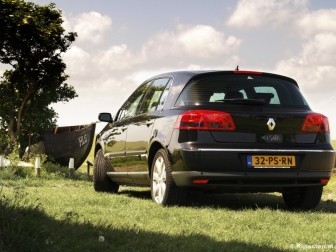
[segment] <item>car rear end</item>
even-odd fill
[[[288,189],[309,188],[321,188],[328,183],[335,158],[333,149],[330,143],[330,137],[328,119],[323,115],[312,111],[300,91],[296,82],[289,78],[277,75],[257,72],[233,71],[229,72],[214,72],[196,75],[188,83],[177,100],[173,109],[178,115],[169,147],[173,159],[172,174],[177,186],[195,187],[212,191],[261,192],[265,191],[270,192],[276,191],[284,192]]]

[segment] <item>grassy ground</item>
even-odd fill
[[[154,204],[150,198],[150,189],[123,187],[117,195],[97,193],[93,190],[92,178],[86,176],[86,164],[80,168],[75,179],[67,179],[66,170],[55,172],[55,167],[49,167],[48,172],[42,172],[42,178],[35,178],[29,168],[0,171],[0,251],[78,251],[82,252],[89,251],[301,251],[305,248],[310,251],[336,251],[335,233],[336,229],[336,178],[334,175],[325,189],[321,203],[315,210],[307,212],[288,211],[285,207],[280,194],[229,194],[219,195],[193,194],[191,199],[184,207],[161,207]],[[92,155],[88,159],[94,161]]]
[[[0,179],[0,251],[162,251],[297,251],[304,246],[329,245],[336,248],[335,234],[336,226],[336,195],[335,190],[336,180],[335,176],[325,189],[322,202],[313,212],[293,212],[286,209],[279,194],[227,194],[214,196],[195,193],[188,204],[182,207],[159,207],[152,202],[148,188],[137,188],[121,187],[120,193],[116,195],[94,192],[91,181],[85,179],[85,175],[73,180],[57,175],[53,176],[45,175],[45,179],[12,177]],[[104,241],[99,241],[99,236],[104,237]]]

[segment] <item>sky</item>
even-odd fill
[[[62,9],[65,30],[77,32],[78,37],[63,57],[67,67],[66,73],[70,76],[67,83],[75,87],[78,97],[67,103],[62,103],[51,105],[59,113],[58,126],[84,124],[96,121],[99,112],[110,112],[114,115],[133,90],[149,77],[160,73],[178,70],[197,70],[202,69],[232,70],[238,65],[241,70],[255,70],[285,75],[295,79],[313,111],[325,114],[329,119],[332,139],[336,139],[336,91],[335,87],[336,67],[336,1],[332,0],[202,0],[174,0],[166,1],[160,0],[124,1],[110,0],[54,0],[57,9]],[[36,4],[45,5],[51,2],[46,0],[33,0]]]

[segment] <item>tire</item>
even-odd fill
[[[323,188],[322,186],[315,186],[317,187],[295,188],[289,188],[284,190],[282,194],[283,196],[284,201],[287,207],[291,209],[300,209],[309,210],[313,209],[318,205],[320,201],[322,196]]]
[[[93,173],[94,187],[95,191],[100,192],[104,192],[117,193],[119,188],[119,185],[115,183],[108,177],[107,172],[109,171],[113,171],[113,168],[108,159],[104,157],[102,150],[99,150],[96,155],[95,157],[94,164],[94,175]]]
[[[157,151],[154,157],[151,169],[151,194],[152,198],[155,203],[160,204],[164,206],[171,205],[179,205],[183,203],[186,198],[187,194],[187,188],[183,188],[177,187],[173,179],[171,169],[171,164],[166,153],[163,149]]]

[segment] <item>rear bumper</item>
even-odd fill
[[[327,185],[320,179],[329,179],[331,176],[331,171],[334,165],[335,157],[334,150],[299,150],[277,149],[199,149],[194,148],[190,149],[182,149],[181,154],[184,165],[174,166],[172,175],[177,186],[181,186],[196,187],[204,189],[232,189],[236,191],[280,191],[286,187],[302,187]],[[259,169],[247,166],[247,155],[295,155],[297,160],[297,166],[294,168],[265,168]],[[207,183],[198,183],[201,181],[207,181]]]
[[[286,187],[301,187],[326,185],[326,183],[322,183],[320,179],[329,179],[331,176],[331,172],[280,172],[226,172],[220,173],[210,172],[189,171],[187,172],[173,172],[172,175],[177,186],[189,186],[207,189],[215,189],[220,187],[227,188],[251,188],[262,188],[266,189],[267,188],[271,191],[278,188],[279,189]],[[207,183],[199,183],[199,181],[207,181]]]
[[[314,150],[292,149],[226,149],[204,148],[184,148],[180,150],[181,157],[185,165],[184,170],[192,170],[208,172],[211,171],[219,172],[226,171],[251,171],[251,168],[247,166],[247,157],[250,155],[292,155],[296,156],[296,162],[297,164],[295,170],[302,171],[330,171],[334,167],[335,157],[335,153],[333,149],[327,150]]]

